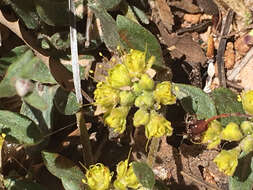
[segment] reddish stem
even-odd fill
[[[198,120],[194,126],[190,128],[190,133],[194,134],[192,135],[197,135],[207,130],[208,126],[209,123],[214,120],[222,118],[231,117],[244,117],[249,118],[253,117],[252,115],[239,113],[226,113],[218,115],[217,115],[210,118],[206,120]]]

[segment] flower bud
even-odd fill
[[[153,106],[155,102],[154,101],[153,97],[153,93],[148,91],[143,91],[141,95],[138,96],[135,100],[135,106],[141,108],[149,108]]]
[[[222,130],[221,135],[221,139],[229,141],[238,141],[242,139],[243,137],[243,136],[238,125],[236,123],[232,122],[228,123],[226,127]]]
[[[110,109],[114,107],[118,104],[119,100],[119,90],[117,90],[113,88],[107,84],[102,82],[99,82],[97,85],[96,90],[94,92],[95,105],[100,106],[104,109],[106,110]]]
[[[220,123],[216,120],[213,121],[208,124],[208,128],[204,133],[202,139],[202,143],[208,143],[208,144],[207,148],[210,149],[217,147],[220,144],[221,140],[220,135],[222,131],[222,127]]]
[[[253,114],[253,90],[249,90],[251,91],[245,92],[243,93],[241,97],[244,110],[250,114]]]
[[[242,150],[247,154],[252,151],[253,151],[253,135],[249,135],[245,137],[240,143]]]
[[[129,86],[131,85],[131,80],[127,67],[123,64],[117,64],[110,70],[107,78],[108,82],[113,88],[117,88],[118,89],[122,87]]]
[[[145,127],[145,134],[148,139],[152,138],[153,137],[160,137],[164,135],[169,136],[173,135],[172,134],[173,128],[171,127],[171,123],[168,121],[161,115],[154,111],[151,111],[150,115],[150,119],[148,124]]]
[[[137,110],[134,115],[133,121],[133,125],[136,127],[143,126],[141,125],[146,125],[149,121],[149,115],[150,115],[148,111],[144,109],[141,108]]]
[[[135,82],[132,87],[133,93],[134,91],[135,96],[137,96],[141,95],[141,94],[143,90],[140,86],[139,83]]]
[[[135,96],[133,93],[134,92],[128,91],[121,91],[119,95],[120,97],[120,105],[123,106],[132,106],[134,103],[136,97]]]
[[[176,102],[176,97],[172,94],[171,89],[171,83],[168,81],[164,81],[164,82],[157,84],[156,88],[154,92],[154,97],[156,101],[160,104],[160,103],[164,105],[168,105],[173,104]]]
[[[142,73],[141,78],[139,82],[139,85],[141,89],[146,90],[152,90],[154,87],[154,82],[152,78],[150,78],[147,74],[143,74]]]
[[[145,71],[146,67],[146,53],[144,52],[138,51],[140,50],[135,50],[131,49],[129,54],[126,55],[123,62],[127,67],[130,73],[131,77],[139,77]]]
[[[120,106],[122,107],[113,108],[109,114],[105,117],[105,122],[109,127],[114,128],[114,131],[120,133],[120,134],[124,132],[126,128],[126,119],[128,112],[130,108],[126,106]]]
[[[115,181],[114,180],[114,185],[115,189],[120,190],[127,190],[128,188],[137,189],[141,187],[142,186],[139,182],[135,174],[134,173],[133,168],[131,163],[130,163],[128,168],[128,160],[124,160],[126,161],[121,161],[117,166],[117,177]]]
[[[98,164],[90,166],[88,171],[87,171],[85,175],[86,179],[83,179],[82,182],[88,185],[91,190],[108,190],[109,188],[109,187],[113,173],[110,173],[110,170],[102,164],[100,163],[98,163]]]
[[[213,161],[215,162],[218,167],[220,171],[224,172],[226,175],[231,176],[233,175],[238,164],[238,157],[240,153],[240,149],[236,148],[229,150],[223,150],[217,155]]]
[[[240,125],[241,130],[243,131],[244,135],[249,135],[253,134],[253,122],[247,121],[243,121]]]

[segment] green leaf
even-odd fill
[[[15,83],[17,79],[21,78],[30,79],[36,81],[38,81],[44,83],[56,83],[56,82],[50,73],[48,68],[43,64],[41,60],[34,56],[33,52],[25,46],[19,46],[21,47],[14,48],[7,56],[3,56],[0,60],[0,63],[3,63],[11,65],[8,68],[4,78],[1,82],[0,85],[0,97],[6,97],[13,96],[16,94]]]
[[[28,180],[19,180],[8,178],[3,180],[4,184],[4,185],[7,189],[8,190],[47,190],[39,184],[36,183]]]
[[[96,17],[100,19],[102,31],[103,33],[103,40],[105,43],[108,49],[113,50],[111,51],[116,51],[118,46],[123,47],[124,47],[120,39],[115,20],[112,17],[106,10],[106,9],[102,7],[99,3],[95,3],[89,3],[88,5],[93,12],[95,13]]]
[[[116,21],[119,34],[126,47],[130,49],[136,49],[144,52],[147,48],[147,58],[151,58],[149,57],[154,56],[156,57],[155,64],[155,65],[159,66],[164,64],[163,63],[162,51],[159,43],[155,36],[149,31],[145,29],[145,28],[131,20],[123,16],[119,15],[118,14]]]
[[[49,105],[41,98],[36,89],[34,89],[32,93],[28,95],[27,95],[24,97],[23,98],[24,101],[32,106],[37,109],[43,111],[41,110],[45,110],[47,109]]]
[[[28,117],[35,122],[35,124],[39,126],[41,130],[45,133],[48,133],[52,127],[53,124],[55,107],[53,101],[56,91],[59,87],[58,85],[54,86],[49,86],[41,85],[40,88],[41,89],[39,93],[41,94],[41,99],[47,104],[47,108],[44,110],[39,110],[26,104],[27,103],[23,103],[20,112],[21,114],[26,116]]]
[[[7,70],[9,66],[21,57],[23,53],[25,53],[28,49],[29,51],[29,47],[24,45],[17,47],[13,49],[9,52],[1,57],[0,60],[0,75],[3,76]]]
[[[218,88],[211,92],[211,97],[215,103],[215,104],[218,114],[229,113],[237,113],[235,112],[241,113],[245,113],[242,106],[242,103],[237,101],[237,95],[229,89],[227,88]],[[238,124],[239,125],[243,120],[244,122],[245,118],[239,117],[229,117],[227,118],[221,118],[221,124],[224,126],[228,124],[230,122],[234,122]]]
[[[64,90],[60,87],[59,87],[56,92],[54,99],[54,103],[59,112],[65,115],[72,115],[76,113],[81,107],[80,103],[79,105],[78,103],[75,94],[72,92],[68,92]]]
[[[229,190],[236,190],[240,189],[247,190],[252,190],[253,186],[253,152],[252,152],[248,154],[242,153],[238,161],[238,165],[235,172],[234,176],[230,177],[229,178]]]
[[[36,13],[34,5],[33,0],[27,0],[23,1],[17,0],[3,0],[8,4],[10,4],[12,8],[16,13],[24,22],[26,26],[30,29],[34,29],[38,27],[39,25],[39,19],[37,13]]]
[[[123,0],[97,0],[97,1],[101,6],[107,10],[112,10],[114,8],[119,5],[119,3]]]
[[[84,179],[84,175],[78,166],[77,166],[70,160],[56,153],[52,153],[43,151],[42,154],[43,159],[45,164],[47,168],[50,172],[51,173],[60,179],[61,179],[63,185],[65,189],[66,190],[82,190],[84,189],[84,185],[82,182],[83,177]]]
[[[17,113],[15,113],[8,111],[0,110],[0,128],[1,132],[6,134],[6,140],[9,141],[19,144],[30,145],[34,145],[38,143],[42,140],[42,134],[38,127],[33,121],[26,117]]]
[[[145,24],[149,24],[149,20],[147,16],[142,10],[135,6],[132,7],[134,12],[138,18],[139,18],[141,22]]]
[[[146,163],[140,162],[133,162],[133,169],[135,174],[138,179],[138,180],[145,188],[152,189],[155,183],[155,179],[154,174],[152,170]]]
[[[196,114],[198,119],[204,119],[212,117],[216,115],[217,115],[215,105],[212,99],[204,92],[201,89],[191,85],[181,84],[177,83],[173,83],[172,86],[172,90],[175,95],[180,101],[182,105],[186,112],[188,112],[192,114]]]

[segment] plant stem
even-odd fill
[[[90,143],[88,131],[85,125],[85,123],[83,111],[80,111],[76,113],[76,122],[78,127],[80,131],[80,141],[82,145],[82,149],[83,155],[84,164],[86,167],[87,168],[94,163],[94,159],[93,158],[91,145]]]
[[[161,138],[152,138],[151,143],[149,149],[147,160],[147,164],[148,164],[150,168],[152,168],[154,163],[156,154],[158,150],[160,139]]]

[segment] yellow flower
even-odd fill
[[[244,135],[248,135],[253,134],[253,122],[247,121],[243,121],[240,125],[241,130],[243,131]]]
[[[116,88],[118,89],[122,87],[131,86],[131,80],[127,67],[123,64],[118,64],[113,67],[113,68],[109,70],[109,73],[107,79],[108,83],[114,88]]]
[[[151,91],[143,91],[141,95],[138,96],[135,100],[135,106],[141,108],[149,108],[153,106],[155,102],[154,103],[153,94]]]
[[[106,111],[114,107],[118,104],[119,100],[119,90],[117,90],[113,88],[107,84],[102,82],[99,82],[97,85],[96,90],[94,92],[95,105],[100,106]]]
[[[128,160],[124,160],[126,161],[121,161],[117,166],[117,177],[115,181],[114,182],[114,186],[116,190],[127,190],[128,188],[137,189],[141,187],[142,186],[139,182],[135,174],[134,173],[133,168],[131,163],[130,163],[128,168]]]
[[[90,166],[88,171],[87,171],[85,175],[86,179],[83,179],[82,182],[88,185],[91,190],[105,190],[109,189],[110,183],[111,183],[111,179],[113,175],[113,171],[111,174],[110,171],[110,170],[102,164],[100,163],[98,163],[98,164]]]
[[[215,120],[210,123],[209,122],[208,128],[204,133],[202,139],[202,143],[208,143],[208,144],[207,148],[210,149],[217,147],[220,144],[221,140],[220,135],[222,131],[222,127],[220,123],[216,120]]]
[[[228,123],[226,127],[222,130],[221,135],[221,139],[229,141],[238,141],[242,139],[243,137],[243,136],[238,125],[236,123],[232,122]]]
[[[148,111],[144,109],[141,108],[137,110],[134,115],[133,121],[133,125],[136,127],[143,126],[141,125],[146,125],[149,121],[149,115],[150,115]]]
[[[240,153],[240,149],[238,148],[233,148],[235,149],[227,150],[223,150],[217,155],[213,161],[215,162],[218,167],[220,171],[224,172],[226,175],[231,176],[233,175],[238,164],[238,157]]]
[[[133,93],[130,91],[121,91],[119,97],[120,95],[120,105],[123,106],[132,106],[134,103],[136,97],[135,97],[134,93]]]
[[[148,124],[145,127],[145,134],[148,139],[152,138],[153,137],[160,137],[164,135],[169,136],[171,136],[173,131],[173,128],[171,127],[171,123],[167,120],[161,115],[154,111],[151,111],[150,115],[150,119]]]
[[[164,82],[157,84],[156,88],[154,92],[154,97],[156,101],[160,104],[160,103],[164,105],[170,105],[175,103],[176,101],[176,97],[172,94],[171,89],[171,83],[168,81],[164,81]]]
[[[253,90],[249,90],[251,91],[245,92],[243,93],[241,97],[244,110],[249,113],[252,114],[253,114]]]
[[[109,114],[105,117],[105,122],[109,127],[114,128],[114,131],[120,133],[120,134],[124,132],[126,128],[126,118],[128,114],[128,112],[130,108],[126,106],[120,106],[122,107],[113,108]]]
[[[151,78],[146,74],[142,74],[139,82],[139,85],[142,90],[152,90],[154,87],[154,82],[152,78]]]
[[[140,50],[135,50],[131,49],[129,54],[127,54],[124,58],[123,62],[127,67],[130,73],[131,77],[139,77],[145,71],[146,67],[146,53],[144,52],[138,51]]]

